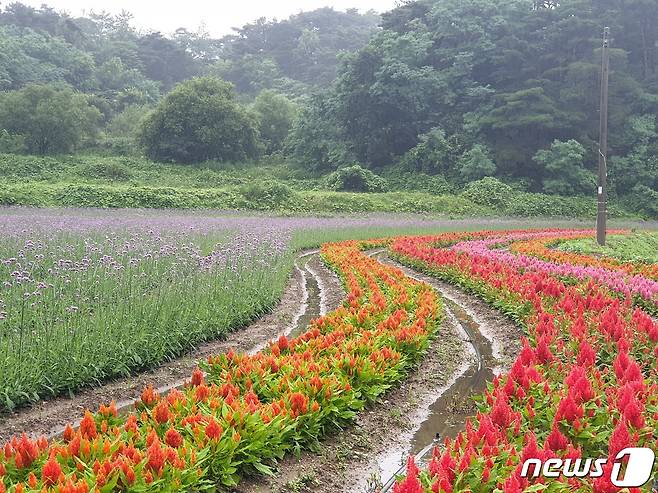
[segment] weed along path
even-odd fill
[[[254,354],[266,346],[268,342],[282,335],[297,335],[305,330],[311,320],[337,307],[344,298],[344,291],[341,283],[335,273],[326,267],[319,256],[319,251],[315,250],[298,254],[293,272],[279,303],[272,311],[243,329],[229,333],[226,338],[201,344],[193,351],[180,358],[167,362],[152,370],[132,376],[112,381],[100,386],[82,389],[74,395],[46,400],[0,416],[0,443],[24,432],[33,437],[59,435],[74,416],[81,418],[85,410],[94,410],[114,400],[119,408],[131,409],[145,387],[151,385],[162,393],[183,385],[190,376],[200,360],[204,360],[213,355],[225,353],[230,349],[240,352]]]

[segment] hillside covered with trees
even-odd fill
[[[338,12],[328,8],[302,13],[281,21],[260,19],[220,39],[181,29],[170,35],[133,29],[130,15],[95,14],[77,19],[45,7],[36,9],[13,2],[0,15],[0,153],[58,155],[65,153],[145,157],[160,163],[285,163],[299,177],[313,179],[328,189],[379,192],[387,190],[421,191],[436,194],[458,193],[471,187],[489,196],[515,192],[568,196],[592,196],[598,148],[599,88],[602,27],[611,28],[610,127],[609,171],[612,199],[648,216],[658,216],[658,0],[568,0],[562,1],[508,0],[408,0],[381,17],[372,12]]]

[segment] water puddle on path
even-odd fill
[[[476,409],[473,397],[480,395],[486,390],[488,382],[492,381],[494,377],[493,369],[495,365],[490,341],[483,336],[480,330],[480,324],[471,317],[463,307],[451,300],[443,297],[443,301],[448,315],[457,325],[462,335],[467,337],[466,341],[471,347],[470,353],[475,355],[473,362],[454,382],[450,387],[439,395],[421,415],[423,419],[414,425],[410,440],[404,445],[405,449],[399,448],[377,458],[381,479],[387,482],[381,492],[392,491],[393,477],[396,473],[402,472],[400,460],[404,456],[415,455],[418,459],[419,464],[424,464],[430,459],[433,445],[448,437],[453,438],[465,428],[466,419],[476,414]]]
[[[444,302],[448,310],[452,313],[469,336],[472,346],[476,353],[476,362],[442,395],[430,406],[430,414],[414,435],[410,452],[415,455],[420,452],[439,435],[442,439],[448,437],[453,438],[465,428],[466,419],[475,414],[476,408],[472,398],[483,393],[486,389],[488,382],[492,381],[494,377],[493,371],[494,361],[490,342],[480,332],[478,323],[470,317],[462,307],[452,301],[444,298]]]
[[[305,332],[308,328],[312,320],[319,318],[322,314],[322,300],[321,289],[318,279],[313,275],[313,271],[309,264],[317,255],[301,257],[297,262],[297,266],[303,273],[307,297],[304,310],[300,317],[297,319],[294,327],[290,332],[288,336],[291,338],[297,337]]]

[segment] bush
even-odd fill
[[[137,138],[143,121],[150,111],[150,107],[143,105],[131,105],[113,117],[106,127],[103,135],[99,143],[99,148],[112,154],[117,155],[125,155],[136,154],[139,150]]]
[[[4,129],[15,139],[20,136],[27,152],[43,155],[69,152],[78,148],[85,142],[95,137],[101,114],[98,109],[90,105],[88,96],[78,93],[67,87],[59,88],[46,85],[31,85],[19,90],[0,94],[0,128]]]
[[[625,200],[633,212],[648,216],[650,218],[654,219],[658,218],[658,191],[654,190],[646,185],[638,184],[632,190],[630,195]]]
[[[585,148],[576,140],[563,141],[555,140],[549,149],[538,151],[532,159],[543,169],[544,176],[543,183],[543,191],[549,194],[576,195],[589,193],[595,189],[596,179],[593,173],[584,168],[584,159],[586,152]]]
[[[434,128],[427,133],[419,136],[419,143],[414,147],[405,153],[400,160],[400,164],[409,170],[430,174],[445,173],[454,168],[455,161],[458,154],[458,144],[447,138],[445,132],[439,128]]]
[[[430,175],[419,172],[411,172],[402,168],[400,165],[387,169],[383,176],[387,180],[390,190],[401,191],[412,191],[425,192],[434,195],[444,195],[456,193],[456,186],[448,181],[443,175]]]
[[[293,190],[283,183],[273,180],[267,180],[263,181],[256,181],[241,187],[240,192],[248,202],[248,207],[258,210],[278,209],[290,202],[294,198],[295,194]]]
[[[114,181],[128,181],[132,176],[132,174],[128,168],[122,164],[116,162],[100,161],[87,164],[80,172],[81,175],[90,178],[99,178]]]
[[[26,148],[24,136],[20,135],[16,135],[10,134],[6,129],[0,129],[0,153],[13,154],[19,154],[25,152]]]
[[[271,90],[264,90],[258,95],[253,104],[252,110],[256,113],[258,122],[260,135],[265,144],[267,153],[271,154],[282,150],[285,141],[289,134],[298,112],[298,108],[296,104],[291,101],[286,97]]]
[[[496,166],[489,156],[489,151],[485,146],[477,144],[459,158],[458,163],[459,171],[462,178],[466,181],[473,181],[481,179],[485,177],[494,175],[496,171]]]
[[[385,192],[388,188],[388,184],[386,180],[369,170],[364,168],[357,164],[337,170],[328,176],[327,183],[331,190],[339,191],[360,192]]]
[[[139,139],[145,149],[147,156],[155,160],[183,163],[196,163],[211,160],[239,162],[258,157],[261,152],[255,118],[236,102],[231,84],[214,78],[206,77],[193,79],[179,84],[144,121],[141,127]]]
[[[486,206],[497,208],[505,208],[510,205],[516,193],[510,186],[492,177],[487,177],[468,184],[462,196],[471,200],[476,204]]]
[[[300,111],[293,125],[285,145],[286,152],[291,156],[295,163],[304,169],[319,173],[335,170],[339,167],[354,162],[355,156],[342,137],[341,131],[335,123],[327,116],[331,111],[331,106],[327,97],[314,96]]]

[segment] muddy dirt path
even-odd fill
[[[194,350],[179,358],[165,363],[154,369],[134,376],[112,381],[101,386],[82,389],[76,395],[43,401],[9,414],[0,415],[0,444],[15,435],[25,432],[34,437],[43,435],[54,436],[60,433],[66,424],[80,419],[85,409],[96,410],[101,405],[115,400],[119,408],[130,408],[145,386],[151,384],[162,393],[183,384],[200,361],[211,355],[226,352],[231,348],[240,352],[254,353],[265,347],[269,340],[278,338],[282,334],[295,335],[305,330],[311,320],[338,306],[344,297],[342,283],[334,273],[324,265],[316,250],[302,253],[296,258],[294,270],[279,303],[272,311],[243,329],[229,333],[224,339],[208,342],[200,345]]]
[[[390,391],[384,401],[358,415],[355,425],[322,442],[320,453],[303,452],[300,457],[286,457],[279,466],[276,478],[248,478],[234,491],[238,493],[303,493],[368,493],[376,491],[395,473],[410,454],[415,454],[431,444],[437,432],[444,436],[454,436],[463,428],[466,417],[475,413],[470,396],[481,393],[496,372],[509,367],[518,352],[521,331],[506,318],[483,302],[451,286],[402,266],[389,259],[382,250],[369,253],[381,261],[399,267],[409,276],[429,283],[443,296],[446,313],[446,319],[423,361],[401,386]]]

